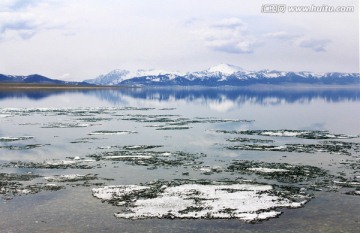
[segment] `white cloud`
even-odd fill
[[[60,29],[67,23],[62,19],[57,18],[50,14],[46,14],[46,12],[53,11],[52,6],[41,1],[7,1],[0,5],[0,9],[2,9],[0,12],[0,40],[6,40],[21,39],[25,40],[31,38],[41,31],[57,29]]]
[[[216,22],[206,23],[196,28],[197,31],[203,39],[205,46],[213,50],[228,53],[233,53],[237,54],[246,53],[253,53],[255,48],[261,44],[260,41],[253,36],[249,33],[247,24],[238,18],[226,18],[220,20]]]
[[[324,52],[326,51],[326,47],[331,41],[327,39],[320,39],[308,38],[304,35],[298,34],[293,34],[283,31],[276,31],[278,32],[273,32],[265,34],[265,37],[279,40],[283,42],[289,42],[291,45],[296,46],[301,48],[305,48],[313,50],[315,52]]]
[[[299,42],[299,46],[303,48],[308,48],[316,52],[325,52],[326,50],[326,46],[332,41],[328,40],[324,39],[325,40],[311,39],[306,39]]]
[[[275,32],[267,33],[266,32],[265,37],[274,39],[278,39],[284,41],[293,41],[293,40],[298,38],[302,36],[303,35],[289,33],[284,31],[277,31]]]
[[[223,19],[220,21],[213,24],[212,26],[216,28],[229,29],[233,29],[239,31],[243,31],[244,33],[247,29],[247,26],[241,19],[233,17],[234,18],[227,18]]]

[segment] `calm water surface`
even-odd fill
[[[25,140],[0,142],[0,173],[33,174],[44,176],[71,174],[98,174],[99,180],[85,184],[69,183],[64,184],[64,189],[57,191],[42,191],[36,194],[16,195],[11,198],[2,198],[0,206],[0,232],[220,232],[356,232],[360,227],[360,195],[346,195],[357,187],[343,188],[330,192],[326,190],[314,192],[315,197],[301,209],[280,209],[283,213],[280,217],[253,224],[245,223],[235,219],[223,220],[174,220],[160,219],[134,220],[116,219],[113,214],[119,212],[118,208],[93,197],[91,191],[97,181],[103,185],[136,184],[162,179],[166,180],[181,179],[237,179],[239,174],[224,171],[206,174],[200,169],[191,169],[182,166],[149,168],[124,162],[100,161],[91,169],[51,169],[19,168],[5,165],[15,161],[41,163],[45,161],[58,161],[75,158],[89,158],[93,155],[112,151],[124,146],[141,145],[160,145],[152,151],[173,152],[180,151],[193,154],[204,153],[201,166],[218,166],[224,168],[235,160],[242,160],[309,165],[325,169],[335,176],[340,174],[350,180],[360,176],[358,152],[348,155],[325,152],[308,153],[242,150],[229,150],[225,147],[232,144],[227,139],[244,136],[219,133],[216,130],[299,130],[328,131],[334,134],[360,136],[360,89],[308,89],[260,90],[237,89],[131,89],[71,91],[32,90],[24,91],[0,91],[0,137],[13,137],[32,136]],[[279,145],[297,143],[312,144],[320,141],[289,137],[266,137]],[[170,123],[158,118],[184,123],[171,125],[186,128],[161,130]],[[92,133],[114,131],[137,132],[132,134],[109,135]],[[350,159],[354,162],[351,168],[340,162]],[[360,139],[355,137],[341,141],[360,143]],[[44,182],[43,178],[36,178],[32,182]],[[258,180],[272,185],[272,180]],[[23,148],[28,145],[38,145],[34,148]],[[157,118],[154,122],[143,120]],[[265,137],[252,136],[261,139]]]

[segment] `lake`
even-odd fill
[[[0,90],[0,220],[1,232],[228,232],[357,232],[360,226],[360,88],[254,88],[128,88],[71,90],[33,89]]]

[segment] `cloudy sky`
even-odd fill
[[[273,69],[288,71],[343,72],[359,72],[359,1],[297,0],[279,1],[261,0],[122,0],[0,0],[0,74],[26,75],[36,73],[53,78],[68,80],[80,80],[92,78],[115,69],[160,69],[185,72],[202,70],[220,63],[226,63],[236,65],[248,70]],[[271,3],[282,4],[286,2],[288,6],[354,6],[354,12],[289,12],[287,8],[284,13],[262,13],[263,5]]]

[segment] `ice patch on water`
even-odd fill
[[[5,137],[0,137],[0,142],[9,142],[22,140],[26,140],[34,138],[33,136],[26,136],[16,137],[9,136]]]
[[[103,159],[109,160],[120,159],[118,160],[125,159],[123,160],[128,159],[149,159],[153,158],[153,156],[141,155],[114,155],[112,156],[104,156]]]
[[[250,184],[213,184],[209,185],[197,184],[182,184],[177,186],[165,185],[158,187],[155,193],[150,194],[155,188],[151,185],[147,186],[143,185],[130,185],[108,186],[92,189],[93,196],[103,200],[110,201],[119,205],[128,207],[127,209],[115,214],[116,217],[130,219],[163,218],[189,218],[198,219],[202,218],[219,219],[237,218],[246,222],[257,221],[275,217],[282,213],[278,211],[274,211],[274,209],[283,207],[294,208],[299,208],[305,204],[306,200],[299,202],[294,202],[289,199],[271,194],[272,186],[268,185]]]
[[[120,186],[107,186],[100,188],[93,188],[92,190],[93,196],[103,200],[107,200],[107,201],[111,200],[115,197],[118,198],[122,198],[130,194],[141,191],[145,189],[149,189],[150,187],[145,186],[131,185],[124,185]]]
[[[91,135],[122,135],[131,134],[135,134],[138,132],[134,131],[124,130],[126,131],[95,131],[91,133],[88,134]]]
[[[258,172],[265,173],[281,172],[287,172],[290,170],[284,169],[280,169],[270,168],[258,167],[256,168],[248,168],[247,170]]]
[[[49,123],[41,127],[44,128],[81,128],[91,126],[91,124],[81,123],[67,123],[59,122],[55,122],[53,123]]]
[[[78,161],[68,160],[60,160],[58,161],[46,161],[46,164],[49,165],[56,166],[61,165],[65,165],[76,164],[77,162]]]
[[[74,182],[78,181],[91,180],[96,179],[98,178],[94,175],[87,174],[87,175],[72,174],[68,174],[66,175],[58,175],[46,177],[44,177],[44,179],[50,182]]]
[[[327,132],[329,131],[303,130],[287,130],[281,129],[283,130],[248,130],[240,131],[216,130],[216,132],[221,133],[235,134],[254,135],[266,136],[277,137],[294,137],[308,139],[346,139],[357,138],[360,136],[358,135],[354,136],[356,135],[334,134]]]

